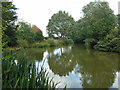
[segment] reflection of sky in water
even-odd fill
[[[47,60],[48,62],[47,58],[44,63],[44,68],[49,72],[49,76],[51,80],[53,76],[54,77],[53,80],[53,81],[57,83],[60,82],[57,87],[62,88],[63,88],[66,84],[68,88],[82,88],[82,86],[79,86],[82,84],[79,84],[83,82],[80,82],[80,78],[82,76],[78,73],[76,74],[74,70],[71,72],[70,71],[68,77],[67,75],[65,76],[60,76],[56,74],[54,76],[54,74],[49,68],[49,66]],[[40,65],[39,66],[39,70],[40,68],[43,64],[43,60],[42,62],[36,62],[36,66],[38,66],[39,63]]]
[[[60,47],[59,49],[55,49],[54,51],[54,55],[58,55],[61,56],[61,52],[59,51],[61,51]]]
[[[48,56],[48,51],[46,51],[45,53],[44,51],[43,58],[44,62],[45,60],[44,64],[44,68],[49,72],[49,76],[51,80],[53,76],[54,77],[53,80],[55,83],[61,82],[57,85],[57,87],[62,88],[66,85],[67,85],[67,88],[82,88],[81,84],[82,86],[82,81],[79,79],[82,78],[81,74],[77,72],[77,68],[79,70],[81,68],[83,68],[77,64],[76,65],[71,73],[70,71],[69,74],[65,76],[60,76],[57,74],[53,74],[55,73],[51,71],[53,70],[50,70],[48,62],[48,58],[47,60]],[[118,71],[116,74],[116,77],[113,84],[110,88],[118,88],[119,87],[118,84]],[[61,48],[57,49],[55,49],[53,53],[55,54],[53,55],[57,55],[61,56],[61,49],[62,49],[62,53],[66,52],[65,51],[65,49],[64,48],[59,49]],[[37,60],[36,65],[37,67],[39,63],[39,70],[40,68],[43,63],[43,61],[38,62]],[[68,47],[69,50],[71,50],[71,47]],[[90,82],[89,79],[88,82]]]
[[[82,88],[82,87],[81,84],[82,86],[82,81],[80,81],[81,75],[80,73],[75,73],[76,70],[74,69],[77,69],[78,65],[79,64],[77,64],[72,72],[69,72],[69,75],[64,76],[60,76],[56,74],[53,73],[50,69],[47,61],[49,60],[45,59],[44,66],[44,68],[49,72],[49,76],[51,80],[53,76],[54,77],[53,80],[55,83],[61,82],[57,85],[57,87],[62,88],[66,85],[67,85],[67,88]],[[109,88],[118,88],[118,71],[116,77],[114,84],[113,82],[113,85]],[[43,64],[43,61],[40,62],[36,62],[36,67],[39,63],[40,64],[39,66],[39,70],[40,68]]]
[[[116,72],[116,78],[115,78],[115,82],[113,83],[113,86],[111,86],[111,88],[117,87],[117,88],[119,87],[120,88],[120,85],[118,86],[118,83],[120,84],[120,82],[117,82],[120,81],[120,78],[119,77],[120,77],[120,72]],[[119,89],[120,90],[120,89]]]

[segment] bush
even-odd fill
[[[63,45],[64,43],[64,41],[63,40],[59,40],[58,43],[59,45]]]
[[[19,47],[24,47],[24,48],[28,47],[28,42],[26,40],[20,39],[16,41],[18,42],[17,43]]]
[[[74,43],[72,39],[63,38],[65,39],[63,39],[65,45],[66,44],[73,44]]]
[[[35,43],[34,42],[33,47],[42,48],[44,47],[44,44],[42,43],[36,42],[38,43]]]
[[[109,47],[107,47],[107,45],[104,41],[100,41],[96,43],[98,44],[94,46],[94,49],[102,51],[109,51]]]
[[[90,39],[85,39],[84,41],[86,46],[91,47],[92,46],[93,47],[96,43],[97,41],[93,38],[88,38]]]
[[[44,46],[45,47],[49,47],[51,45],[47,42],[41,42]]]
[[[55,46],[56,44],[54,40],[55,39],[48,39],[47,41],[50,45],[51,46]]]
[[[49,47],[51,45],[49,43],[45,42],[39,42],[41,43],[38,42],[36,43],[35,44],[34,42],[33,47],[41,48],[45,47]]]
[[[113,38],[112,40],[108,40],[100,41],[97,43],[98,44],[93,47],[97,50],[106,51],[108,51],[119,52],[119,46],[120,40],[119,42],[118,38]]]

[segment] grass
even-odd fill
[[[3,89],[8,88],[40,88],[51,89],[55,89],[58,83],[56,84],[51,80],[53,79],[49,79],[48,74],[48,73],[43,67],[42,65],[40,72],[36,66],[34,61],[32,62],[28,62],[29,57],[27,56],[29,55],[25,56],[24,55],[24,54],[19,55],[19,61],[18,59],[16,63],[15,56],[16,55],[10,54],[8,55],[4,53],[4,57],[2,59],[2,83]]]

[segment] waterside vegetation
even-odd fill
[[[52,47],[56,46],[80,43],[85,44],[85,46],[91,48],[102,51],[111,52],[120,52],[120,15],[115,15],[113,11],[109,6],[109,3],[105,1],[93,1],[95,2],[90,2],[90,3],[83,7],[82,11],[83,15],[78,21],[75,21],[74,19],[68,12],[60,10],[58,13],[53,14],[51,18],[49,20],[48,25],[46,25],[46,29],[48,34],[48,37],[44,37],[42,31],[35,26],[36,25],[32,26],[27,22],[19,21],[16,25],[16,21],[19,19],[16,12],[17,8],[15,6],[12,2],[3,2],[2,5],[2,40],[3,46],[2,44],[3,49],[8,48],[19,50],[22,48],[39,48]],[[16,63],[15,56],[12,54],[5,54],[5,56],[3,51],[2,64],[2,79],[3,88],[42,88],[53,89],[55,88],[57,84],[55,84],[49,79],[48,74],[45,69],[41,66],[41,71],[36,70],[36,67],[35,62],[29,63],[27,62],[29,58],[28,56],[20,55]]]

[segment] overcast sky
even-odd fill
[[[96,0],[13,0],[14,6],[15,4],[17,8],[19,8],[17,12],[18,14],[18,18],[19,20],[23,20],[27,22],[32,24],[32,25],[34,24],[40,28],[43,32],[43,35],[46,36],[46,27],[48,23],[48,21],[54,13],[56,13],[61,10],[64,11],[68,12],[75,20],[76,22],[82,15],[82,7],[86,5],[90,2]],[[104,0],[105,1],[109,2],[110,9],[111,8],[114,12],[116,14],[118,14],[118,1],[120,1],[120,0]],[[102,1],[104,1],[102,0],[100,0]]]

